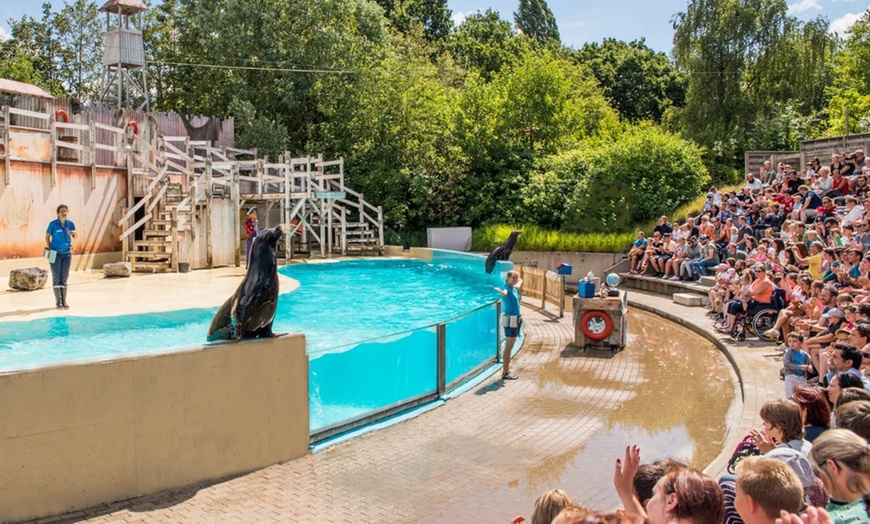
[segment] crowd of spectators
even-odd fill
[[[735,337],[742,322],[751,334],[770,342],[782,356],[782,398],[763,404],[759,413],[759,428],[746,436],[728,466],[736,474],[714,479],[673,460],[640,464],[640,451],[633,445],[615,463],[614,488],[624,506],[612,514],[597,512],[572,501],[567,494],[556,489],[539,497],[531,517],[531,523],[607,523],[784,524],[870,523],[870,275],[870,221],[867,217],[870,164],[861,151],[834,155],[826,166],[816,157],[801,170],[781,163],[774,169],[769,161],[748,176],[741,190],[725,193],[711,187],[701,214],[674,225],[663,215],[649,236],[641,231],[629,253],[631,273],[707,285],[708,309],[716,329]],[[762,311],[770,317],[763,333],[751,319]]]

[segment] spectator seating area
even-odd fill
[[[733,474],[714,480],[671,459],[642,465],[639,448],[627,447],[623,457],[614,457],[614,487],[624,506],[615,513],[601,513],[573,502],[568,494],[556,489],[539,496],[529,520],[520,515],[513,522],[552,523],[741,523],[870,523],[870,320],[870,221],[867,216],[870,164],[862,150],[831,155],[830,164],[815,158],[801,168],[767,162],[746,175],[745,187],[735,192],[721,192],[711,186],[703,212],[674,225],[663,215],[653,231],[640,232],[628,255],[632,274],[669,283],[690,282],[689,290],[703,293],[712,328],[733,339],[756,338],[783,355],[780,375],[769,380],[782,380],[782,398],[765,403],[760,410],[758,429],[751,432],[734,452],[728,468]]]

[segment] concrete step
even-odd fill
[[[716,285],[716,280],[714,276],[703,276],[705,277],[701,277],[701,281],[700,285],[707,287],[712,287]]]
[[[641,290],[670,297],[676,293],[692,293],[706,297],[709,288],[694,282],[686,282],[674,281],[653,277],[628,274],[624,273],[620,275],[628,288]]]
[[[680,305],[692,307],[701,307],[706,305],[707,297],[693,293],[677,293],[673,294],[673,302]]]

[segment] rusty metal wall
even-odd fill
[[[56,208],[61,202],[70,208],[70,219],[75,223],[79,236],[73,241],[74,254],[120,251],[119,237],[121,230],[115,223],[123,215],[122,209],[126,203],[126,173],[120,170],[98,169],[93,180],[90,168],[82,166],[58,166],[58,185],[51,187],[50,166],[44,163],[12,161],[10,185],[6,186],[0,184],[0,259],[41,257],[45,242],[45,233],[48,223],[56,218]],[[0,171],[6,169],[0,161]]]

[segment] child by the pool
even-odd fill
[[[259,233],[257,210],[254,205],[247,210],[247,217],[244,226],[247,237],[246,240],[246,262],[245,267],[248,268],[250,261],[250,253],[253,241]]]
[[[502,295],[502,306],[503,322],[505,338],[505,345],[503,355],[503,373],[502,378],[506,380],[515,380],[519,377],[510,371],[510,367],[511,353],[522,324],[522,319],[520,311],[520,289],[522,282],[517,271],[511,270],[507,272],[505,284],[503,287],[494,287],[494,290],[498,292]]]

